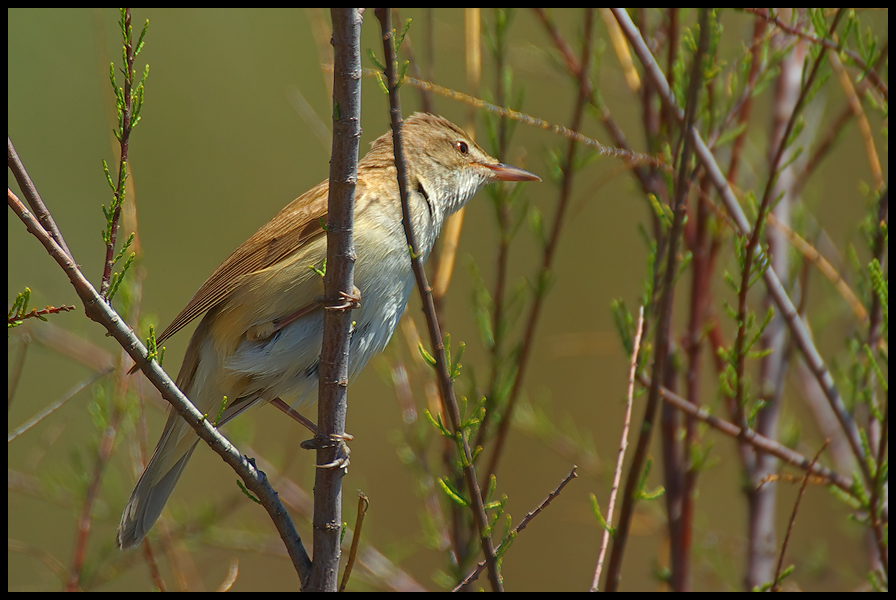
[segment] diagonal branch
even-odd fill
[[[155,361],[150,361],[146,359],[147,350],[123,319],[108,305],[82,273],[72,257],[54,240],[33,215],[8,188],[8,204],[28,229],[44,246],[50,255],[60,266],[68,277],[83,303],[88,317],[104,326],[123,348],[140,366],[152,384],[197,433],[244,481],[247,489],[256,495],[271,517],[286,547],[300,580],[305,581],[310,571],[311,561],[304,549],[300,538],[282,503],[268,481],[264,473],[256,469],[252,460],[242,455],[196,408]]]
[[[866,480],[870,482],[871,476],[863,457],[862,444],[857,426],[845,406],[831,374],[815,345],[808,327],[797,311],[773,268],[769,266],[764,272],[763,276],[770,296],[791,330],[794,340],[801,351],[808,366],[816,379],[837,417]],[[712,153],[706,145],[696,128],[691,128],[690,135],[694,143],[696,157],[705,170],[710,181],[717,191],[739,234],[745,236],[749,235],[752,228],[725,176]],[[678,119],[683,120],[684,116],[673,97],[667,81],[638,30],[624,9],[614,7],[613,12],[664,104],[671,108]]]

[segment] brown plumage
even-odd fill
[[[293,201],[237,249],[213,273],[157,340],[162,342],[205,312],[191,339],[176,383],[202,413],[216,414],[224,395],[230,401],[218,424],[224,424],[250,406],[279,398],[297,408],[317,400],[317,371],[322,335],[322,278],[312,268],[320,268],[326,255],[326,240],[321,223],[327,216],[328,181],[324,181]],[[354,311],[349,370],[353,378],[374,354],[386,346],[398,322],[414,284],[402,218],[390,132],[377,139],[358,167],[354,238],[357,257],[354,276],[362,297],[360,308]],[[402,128],[408,172],[409,200],[413,225],[424,260],[429,254],[446,217],[464,205],[482,186],[494,180],[523,181],[539,179],[526,171],[499,163],[479,148],[460,128],[440,116],[418,113],[406,119]],[[157,520],[199,439],[182,418],[171,409],[163,434],[122,515],[117,543],[124,549],[138,545]]]

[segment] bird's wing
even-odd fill
[[[185,307],[156,340],[161,342],[170,337],[194,319],[222,302],[237,288],[242,277],[269,267],[277,263],[311,240],[324,232],[322,221],[327,217],[328,181],[324,181],[289,204],[230,255],[202,285]]]

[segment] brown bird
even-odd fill
[[[322,225],[327,215],[328,181],[324,181],[292,202],[237,249],[214,272],[157,340],[162,342],[205,312],[191,339],[176,383],[201,413],[216,414],[225,395],[230,401],[217,424],[222,425],[249,407],[279,398],[296,409],[316,402],[323,323],[323,279],[315,269],[320,269],[326,256],[326,238]],[[357,375],[375,352],[385,349],[403,312],[415,282],[403,225],[391,132],[376,139],[367,155],[359,162],[356,192],[354,241],[357,256],[353,278],[364,299],[352,315],[356,323],[350,343],[349,376]],[[402,128],[412,224],[425,261],[447,217],[465,205],[488,182],[541,180],[529,171],[502,164],[484,152],[463,130],[442,117],[418,112],[405,120]],[[198,436],[177,413],[169,409],[169,417],[153,455],[131,495],[120,522],[118,545],[125,549],[139,545],[159,517],[198,442]]]

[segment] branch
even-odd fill
[[[874,69],[879,62],[881,54],[872,65],[868,65],[855,53],[847,49],[842,48],[836,43],[826,38],[820,38],[791,27],[781,21],[777,17],[770,15],[767,10],[759,9],[745,8],[741,10],[749,12],[770,22],[783,31],[811,42],[819,44],[836,52],[841,52],[855,62],[865,75],[888,101],[888,87]]]
[[[197,433],[243,480],[247,488],[256,495],[271,517],[284,543],[299,577],[304,582],[310,572],[311,562],[291,521],[285,508],[268,482],[264,473],[256,469],[252,460],[244,456],[200,413],[156,362],[147,360],[145,347],[117,313],[108,305],[84,276],[73,259],[48,233],[15,195],[8,188],[8,204],[25,225],[29,232],[37,238],[65,272],[82,301],[88,317],[104,326],[140,367],[152,384]],[[28,176],[24,171],[16,176]]]
[[[529,358],[535,341],[535,332],[544,303],[546,289],[540,283],[527,319],[525,332],[521,338],[522,343],[517,360],[517,373],[497,433],[487,472],[491,474],[496,473],[499,460],[502,455],[516,403],[522,391],[522,385]],[[572,191],[572,185],[575,172],[577,139],[569,137],[562,172],[561,189],[556,208],[551,232],[544,247],[541,266],[535,280],[539,282],[546,281],[551,272],[565,217]],[[577,131],[581,128],[585,109],[592,92],[592,86],[589,79],[593,42],[593,27],[594,9],[588,8],[585,14],[585,29],[580,72],[576,73],[578,86],[572,121],[569,130]]]
[[[356,257],[353,241],[355,189],[357,181],[357,164],[361,130],[360,123],[360,31],[362,20],[357,8],[331,8],[335,60],[333,98],[333,137],[327,221],[327,267],[324,283],[328,305],[324,313],[324,332],[320,357],[318,423],[319,432],[316,437],[324,441],[318,449],[314,491],[313,544],[314,565],[308,591],[336,591],[342,527],[342,484],[347,459],[339,455],[344,447],[346,413],[353,303],[344,301],[354,290],[353,268]]]
[[[529,512],[513,530],[508,537],[505,543],[509,543],[521,532],[527,527],[529,523],[552,503],[559,495],[569,482],[578,477],[577,470],[578,467],[574,465],[571,471],[561,482],[536,508]],[[479,563],[475,569],[456,586],[452,590],[452,592],[464,591],[469,584],[476,580],[481,572],[485,567],[485,561]]]
[[[63,237],[50,213],[44,204],[33,182],[24,167],[9,137],[8,138],[8,167],[12,172],[32,211],[38,218],[40,224],[43,228],[68,256],[73,256],[68,248]]]
[[[416,236],[413,230],[408,201],[407,174],[401,134],[401,107],[397,86],[396,61],[390,8],[376,8],[375,13],[381,23],[386,69],[385,74],[389,92],[391,124],[393,135],[393,144],[402,209],[404,229],[411,252],[412,266],[421,298],[436,362],[435,368],[445,412],[449,418],[452,430],[459,439],[463,454],[461,458],[464,476],[470,497],[471,508],[488,568],[489,578],[493,591],[503,591],[503,586],[498,569],[494,546],[488,527],[488,522],[468,440],[460,430],[461,419],[448,369],[446,356],[432,295],[422,263],[422,254],[417,252]]]
[[[617,460],[606,516],[607,525],[612,526],[612,521],[616,498],[622,474],[625,454],[628,444],[628,438],[633,400],[635,379],[644,321],[644,309],[641,305],[639,312],[639,317],[633,344],[633,348],[630,363],[627,397],[622,437],[618,453]],[[603,535],[597,563],[590,591],[598,591],[599,582],[606,551],[609,545],[610,529],[605,527]]]
[[[815,345],[809,330],[797,311],[773,268],[769,266],[763,274],[769,294],[790,329],[794,339],[803,354],[805,360],[837,417],[866,480],[870,482],[871,478],[864,457],[860,436],[854,421],[846,409],[832,376]],[[691,127],[690,134],[695,146],[695,153],[731,218],[738,234],[747,236],[752,229],[733,191],[713,155],[696,129]],[[666,80],[640,33],[624,9],[614,8],[613,12],[639,59],[642,63],[664,104],[671,108],[680,121],[685,116],[677,105]]]
[[[675,278],[678,271],[678,245],[684,226],[694,143],[690,136],[684,136],[684,145],[679,158],[679,169],[675,186],[674,215],[666,250],[668,255],[662,287],[662,294],[658,308],[659,319],[656,331],[655,357],[652,369],[653,376],[637,445],[626,483],[619,523],[608,569],[606,591],[617,591],[621,578],[622,559],[634,510],[636,489],[642,477],[642,472],[646,459],[660,394],[660,381],[666,371],[666,362],[670,348],[670,336]],[[703,61],[709,44],[708,26],[709,22],[709,9],[700,9],[700,40],[693,59],[687,102],[687,115],[683,117],[682,123],[685,132],[692,128],[698,110],[697,97],[700,87]]]
[[[803,470],[807,470],[825,482],[838,488],[850,496],[855,497],[855,491],[852,487],[853,483],[850,478],[846,477],[812,461],[801,454],[776,441],[761,435],[750,429],[743,431],[737,425],[709,413],[707,409],[693,403],[662,386],[660,391],[663,401],[690,416],[729,436],[752,446],[756,451],[772,455],[786,463]],[[648,388],[651,384],[651,380],[643,375],[638,378],[642,385]]]

